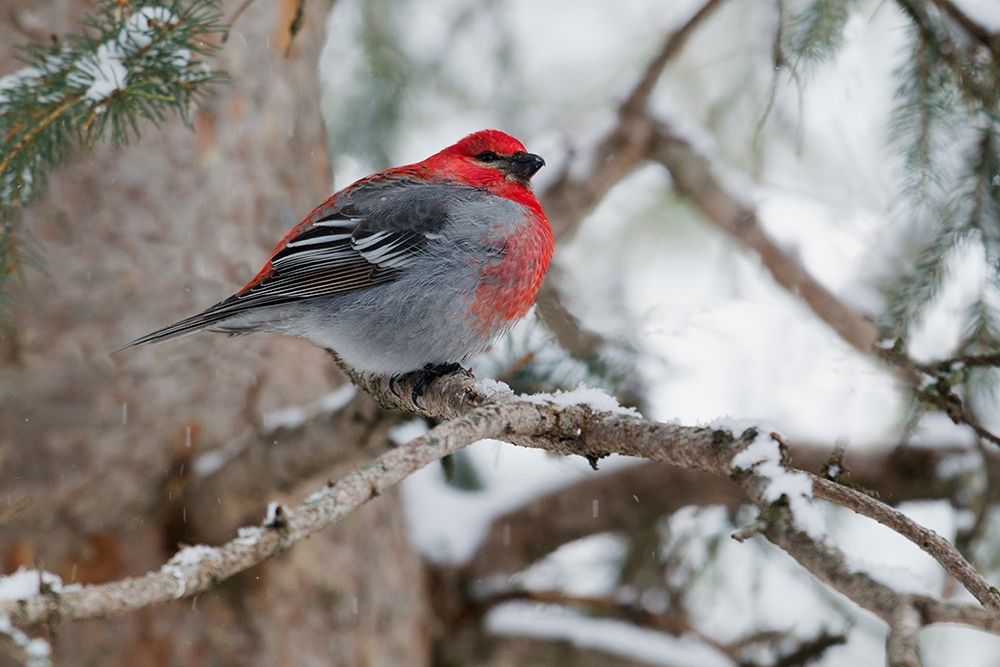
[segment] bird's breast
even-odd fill
[[[505,328],[525,315],[532,305],[546,273],[553,253],[553,239],[551,230],[547,222],[532,215],[524,227],[501,239],[494,238],[486,241],[498,250],[484,264],[480,272],[480,280],[473,296],[470,313],[474,326],[486,336],[499,329]]]

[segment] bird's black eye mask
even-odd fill
[[[524,181],[528,180],[546,163],[540,156],[522,151],[516,152],[510,155],[500,155],[492,151],[485,151],[476,155],[474,159],[482,163],[492,165],[509,175]]]

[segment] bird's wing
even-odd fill
[[[363,181],[340,193],[312,213],[280,242],[259,274],[234,295],[202,312],[131,342],[125,348],[166,339],[204,328],[253,309],[323,296],[392,281],[424,253],[429,242],[439,237],[440,230],[448,224],[448,203],[457,193],[442,196],[441,188],[464,189],[459,186],[445,186],[399,178]],[[473,195],[478,191],[468,188]]]

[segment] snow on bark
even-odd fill
[[[813,502],[813,491],[812,482],[804,472],[788,470],[781,461],[781,453],[778,442],[770,435],[770,431],[762,429],[752,443],[733,457],[731,464],[734,469],[748,471],[766,479],[763,494],[766,501],[772,503],[778,501],[782,496],[786,497],[796,526],[814,539],[821,540],[825,534],[825,522],[822,511]]]
[[[538,393],[519,397],[524,401],[541,404],[552,404],[562,407],[578,405],[585,405],[599,412],[606,412],[637,417],[641,417],[640,413],[633,408],[621,406],[616,399],[601,389],[581,385],[570,391],[557,391],[553,393]]]

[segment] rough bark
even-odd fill
[[[238,492],[189,495],[190,465],[200,453],[243,438],[263,436],[253,427],[269,409],[311,402],[338,383],[323,352],[301,341],[280,337],[203,337],[111,357],[109,352],[134,337],[205,307],[230,293],[255,272],[276,237],[329,192],[331,177],[320,111],[317,65],[329,2],[311,0],[289,57],[285,57],[296,0],[251,3],[215,60],[232,78],[198,103],[193,131],[174,118],[158,129],[146,126],[139,141],[121,150],[100,146],[53,173],[48,193],[26,212],[26,225],[39,241],[44,268],[30,271],[16,293],[13,323],[0,343],[0,485],[6,498],[0,526],[0,555],[4,570],[37,565],[58,572],[66,581],[100,582],[146,571],[174,553],[176,542],[209,535],[227,537],[248,514],[261,513],[269,497],[254,489],[252,473],[241,476]],[[71,655],[73,664],[246,664],[287,664],[291,658],[341,664],[422,664],[427,651],[421,563],[407,543],[393,494],[386,500],[290,554],[243,575],[238,585],[122,620],[59,624],[56,659]],[[13,45],[71,31],[92,4],[78,0],[0,1],[0,75],[18,69]],[[243,2],[223,2],[227,18]]]

